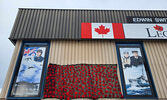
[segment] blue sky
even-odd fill
[[[13,44],[8,40],[8,38],[12,29],[14,21],[15,20],[18,9],[19,8],[44,8],[59,9],[63,8],[68,9],[72,8],[73,9],[103,9],[122,10],[166,10],[167,8],[166,3],[167,5],[167,0],[0,0],[0,44],[0,87],[0,91],[1,91],[8,68],[12,55],[14,48]]]

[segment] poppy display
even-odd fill
[[[63,65],[49,64],[48,69],[44,91],[44,98],[51,98],[66,99],[85,98],[90,98],[94,99],[101,98],[121,98],[123,97],[121,92],[119,82],[117,76],[117,70],[116,65],[106,64],[105,65],[99,64],[85,64],[67,65]]]

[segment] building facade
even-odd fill
[[[167,72],[167,50],[167,11],[163,10],[102,10],[58,9],[30,9],[20,8],[17,15],[9,40],[15,45],[14,51],[0,97],[6,99],[64,99],[119,99],[163,99],[167,98]]]

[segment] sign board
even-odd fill
[[[125,35],[126,39],[167,39],[167,25],[165,24],[123,24],[124,30]]]
[[[82,23],[81,26],[81,38],[84,39],[167,39],[167,24],[140,24],[120,23]]]
[[[127,17],[127,22],[130,23],[167,23],[167,18],[165,17]]]

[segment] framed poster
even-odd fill
[[[46,43],[25,43],[22,48],[20,55],[20,57],[18,60],[18,64],[16,64],[16,67],[13,79],[13,83],[12,83],[10,92],[8,96],[9,97],[40,97],[42,84],[44,78],[43,77],[43,73],[46,66],[46,62],[48,54],[48,44]]]
[[[123,83],[123,88],[125,97],[156,97],[155,90],[155,89],[153,86],[153,81],[151,78],[149,70],[149,67],[144,54],[142,44],[117,44],[118,60],[119,60],[122,83]]]

